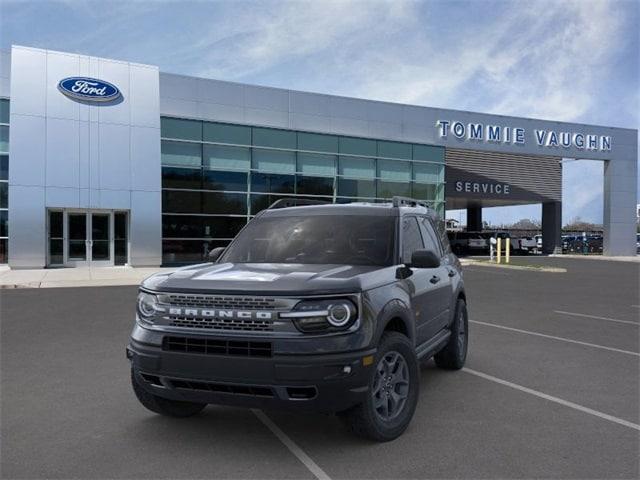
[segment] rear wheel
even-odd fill
[[[167,416],[176,417],[187,417],[195,415],[204,409],[207,404],[172,400],[163,398],[152,394],[146,391],[140,384],[133,368],[131,370],[131,379],[134,392],[137,398],[143,406],[152,412]]]
[[[468,315],[465,301],[460,298],[457,302],[454,320],[451,329],[451,335],[447,344],[443,349],[434,356],[435,363],[439,368],[455,370],[460,369],[464,366],[466,359],[468,344]]]
[[[388,332],[383,335],[380,343],[374,364],[375,368],[371,370],[368,394],[364,402],[341,415],[348,427],[356,434],[373,440],[383,442],[393,440],[404,432],[412,418],[417,404],[419,388],[419,370],[417,360],[413,346],[407,337],[397,332]]]

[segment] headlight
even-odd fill
[[[142,291],[138,293],[137,304],[137,308],[139,316],[143,319],[146,320],[155,315],[157,308],[158,303],[157,298],[155,295]]]
[[[357,307],[351,300],[344,298],[339,299],[305,300],[298,303],[291,312],[281,313],[279,317],[291,319],[299,330],[305,333],[315,333],[345,330],[352,326],[357,318]]]

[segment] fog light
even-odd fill
[[[367,366],[372,365],[374,361],[374,356],[372,355],[368,355],[370,356],[363,357],[362,362],[363,366]]]

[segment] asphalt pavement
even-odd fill
[[[201,415],[187,419],[169,419],[152,414],[139,405],[131,390],[124,350],[132,324],[136,287],[118,287],[0,290],[0,383],[1,478],[533,478],[638,478],[640,442],[640,309],[638,264],[585,259],[531,258],[531,262],[566,267],[566,273],[507,270],[477,266],[465,267],[470,317],[470,350],[466,369],[456,372],[440,371],[430,361],[422,367],[420,399],[414,420],[402,438],[380,445],[353,437],[334,416],[265,412],[210,406]]]

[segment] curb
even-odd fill
[[[540,272],[553,273],[566,273],[568,269],[559,267],[539,267],[516,265],[502,264],[498,264],[469,260],[462,264],[464,268],[464,266],[480,266],[492,268],[498,268],[515,270],[528,271]]]

